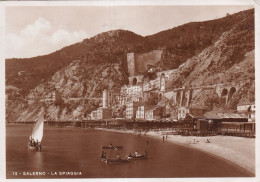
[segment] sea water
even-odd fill
[[[42,142],[42,152],[31,151],[27,147],[31,130],[31,125],[8,125],[6,128],[6,174],[7,178],[150,178],[159,177],[163,178],[167,177],[232,177],[251,176],[243,170],[225,161],[189,147],[180,146],[163,140],[130,134],[93,130],[82,128],[65,127],[61,128],[57,127],[44,126],[44,134]],[[107,157],[114,158],[119,154],[124,159],[131,151],[132,155],[136,151],[144,155],[146,150],[149,155],[149,159],[137,160],[126,163],[118,163],[110,164],[105,163],[100,160],[101,152],[101,146],[108,145],[111,143],[114,145],[124,145],[124,150],[106,150]]]

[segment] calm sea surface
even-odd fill
[[[126,178],[159,177],[230,177],[251,176],[244,171],[231,164],[202,152],[185,147],[162,141],[162,140],[143,137],[134,135],[84,129],[85,128],[62,128],[45,126],[44,131],[44,136],[42,142],[43,148],[41,152],[31,151],[27,149],[27,144],[31,129],[31,125],[14,125],[6,127],[6,156],[7,178],[101,178]],[[147,150],[150,158],[145,160],[132,161],[128,163],[107,164],[100,161],[101,149],[101,145],[109,145],[109,143],[116,145],[123,145],[125,150],[119,151],[108,151],[107,156],[114,157],[119,153],[123,157],[129,154],[129,152],[133,153],[137,150],[140,154]],[[31,172],[41,172],[46,175],[41,175]],[[61,173],[64,172],[75,172],[73,176],[71,173]],[[146,143],[149,139],[149,144]]]

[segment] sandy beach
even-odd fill
[[[242,168],[250,173],[255,174],[255,138],[248,138],[229,136],[217,136],[199,137],[189,136],[171,135],[167,135],[166,139],[165,131],[161,131],[155,132],[156,131],[143,132],[141,133],[136,131],[130,130],[126,130],[104,129],[98,129],[113,132],[117,132],[124,133],[133,134],[150,137],[161,139],[163,142],[163,135],[164,137],[164,142],[170,142],[199,150],[215,156],[226,160]],[[209,139],[211,143],[207,143],[207,139]]]

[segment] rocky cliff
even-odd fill
[[[221,100],[214,98],[214,92],[208,94],[204,94],[203,91],[196,96],[194,96],[193,104],[208,107],[212,109],[213,105],[209,106],[207,105],[213,102],[216,108],[223,107],[235,109],[238,102],[242,99],[246,99],[252,102],[255,100],[254,95],[255,66],[254,61],[255,61],[254,56],[254,17],[248,16],[235,25],[231,30],[224,32],[216,42],[197,55],[187,60],[186,62],[179,66],[178,71],[174,76],[173,87],[205,85],[228,83],[239,84],[240,82],[248,82],[240,90],[236,90],[227,106]]]

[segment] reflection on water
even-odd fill
[[[7,140],[6,144],[7,152],[7,178],[98,178],[143,177],[218,177],[241,176],[248,176],[248,174],[234,166],[199,151],[185,147],[169,143],[166,140],[164,143],[160,140],[132,135],[83,129],[84,128],[65,128],[45,127],[44,132],[44,136],[42,142],[43,147],[41,152],[32,151],[27,149],[28,137],[30,133],[30,126],[20,125],[21,126],[7,126]],[[101,145],[108,145],[111,143],[124,146],[124,150],[116,151],[108,151],[107,156],[114,157],[119,153],[121,157],[126,157],[131,151],[132,155],[136,151],[143,154],[146,149],[149,155],[149,160],[133,161],[128,163],[108,164],[100,161],[101,149]],[[46,172],[46,175],[23,175],[23,172],[38,172]],[[60,172],[75,172],[73,175]],[[147,139],[150,142],[147,144]]]
[[[43,169],[43,157],[41,152],[29,151],[30,152],[34,152],[34,154],[32,154],[33,157],[32,162],[33,160],[33,165],[34,165],[36,169],[41,170]]]

